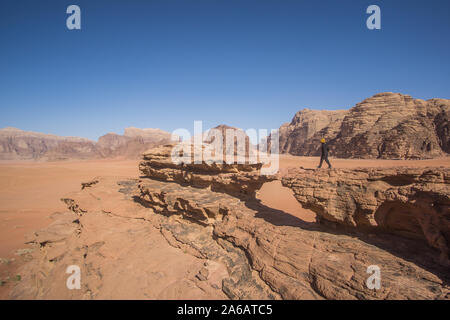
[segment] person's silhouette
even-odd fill
[[[318,167],[319,168],[321,168],[323,161],[326,160],[324,161],[328,164],[329,168],[333,168],[332,167],[328,159],[328,153],[329,149],[327,144],[324,138],[322,138],[321,141],[321,154],[320,163]]]

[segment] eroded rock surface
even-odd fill
[[[369,168],[347,169],[318,170],[306,169],[292,169],[282,179],[283,185],[292,189],[297,200],[301,203],[303,207],[312,209],[322,221],[330,221],[364,230],[376,230],[387,231],[401,235],[421,239],[426,239],[429,245],[440,250],[442,263],[449,265],[448,261],[450,238],[450,169],[441,167],[433,168]]]
[[[69,212],[55,216],[55,222],[47,228],[33,234],[29,241],[41,249],[34,252],[34,259],[21,270],[23,278],[13,291],[11,297],[16,299],[27,298],[108,299],[112,298],[155,299],[444,299],[450,299],[448,268],[439,264],[439,253],[420,239],[411,239],[389,234],[373,234],[356,230],[343,232],[321,224],[307,223],[289,214],[265,206],[252,196],[261,182],[252,176],[258,170],[249,166],[199,167],[167,162],[167,150],[159,148],[146,154],[140,170],[148,177],[123,181],[98,177],[88,186],[61,199],[68,205]],[[377,186],[373,191],[388,195],[390,190],[399,196],[408,197],[408,189],[399,191],[406,181],[418,181],[410,190],[429,184],[437,187],[448,179],[448,175],[427,174],[405,175],[401,185],[396,185],[386,174],[374,172],[371,176]],[[325,171],[308,172],[290,173],[282,182],[301,195],[302,174],[306,180],[320,179],[333,173]],[[82,290],[68,290],[66,268],[70,265],[78,265],[82,269]],[[366,283],[368,267],[374,265],[380,268],[382,279],[380,290],[369,289]],[[350,173],[345,173],[349,180],[340,185],[346,194],[359,188],[371,192],[360,180],[352,182]],[[333,187],[328,185],[323,191],[316,191],[315,197],[326,200]],[[240,186],[247,192],[235,193]],[[352,175],[359,176],[357,169]]]
[[[0,160],[51,160],[84,159],[116,158],[139,159],[141,154],[149,148],[159,145],[165,144],[171,142],[171,134],[159,129],[140,129],[131,127],[125,129],[124,135],[120,135],[115,133],[109,133],[99,138],[97,142],[83,138],[75,137],[65,137],[34,132],[29,132],[14,128],[6,128],[0,129]]]
[[[11,297],[17,299],[52,299],[219,299],[233,298],[245,299],[276,299],[280,297],[266,285],[249,265],[245,252],[235,247],[229,242],[213,238],[212,227],[187,220],[182,216],[157,214],[151,209],[134,200],[134,194],[137,190],[138,181],[133,180],[118,182],[112,179],[99,179],[99,183],[69,195],[64,199],[72,211],[64,214],[46,229],[38,231],[29,237],[29,241],[41,249],[35,253],[35,258],[20,271],[24,278],[13,290]],[[66,285],[66,268],[70,265],[80,266],[82,278],[82,290],[67,290]],[[185,188],[192,188],[179,186],[180,197]],[[185,197],[191,198],[191,194],[185,193]]]
[[[332,156],[343,158],[419,159],[438,157],[448,155],[449,151],[450,105],[450,99],[431,99],[426,101],[398,93],[385,92],[377,94],[357,104],[347,111],[321,111],[305,109],[298,112],[290,122],[280,127],[280,152],[306,156],[316,156],[320,154],[320,139],[324,138],[328,141]]]
[[[259,190],[264,183],[275,179],[275,177],[261,175],[260,170],[263,163],[232,163],[232,164],[203,161],[195,164],[194,157],[195,150],[192,151],[188,161],[184,163],[174,163],[172,156],[173,145],[166,145],[146,151],[143,155],[143,161],[139,164],[139,168],[143,176],[162,181],[175,182],[201,188],[207,188],[213,191],[217,191],[225,192],[240,197],[246,197],[253,196],[256,190]],[[200,150],[201,156],[204,150]]]

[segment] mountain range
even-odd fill
[[[446,156],[450,154],[450,99],[437,99],[423,100],[399,93],[386,92],[377,94],[359,103],[347,110],[319,110],[303,109],[297,112],[291,121],[282,125],[279,129],[280,152],[300,156],[318,156],[320,152],[320,140],[325,137],[332,156],[339,158],[392,159],[426,159]],[[62,137],[54,135],[26,131],[9,127],[0,130],[0,160],[49,160],[115,158],[138,159],[143,152],[150,148],[171,142],[171,133],[158,129],[150,129],[126,128],[123,135],[109,133],[99,138],[97,142],[88,139],[76,137]],[[226,129],[243,130],[225,125],[220,125],[215,128],[224,133]],[[213,137],[208,134],[205,141],[212,143]],[[248,137],[246,137],[247,150],[249,144]]]
[[[0,160],[56,160],[79,159],[124,158],[122,159],[138,159],[142,152],[157,145],[170,143],[172,134],[159,129],[140,129],[132,127],[126,128],[123,135],[113,133],[109,133],[99,138],[97,142],[88,139],[76,137],[63,137],[54,135],[25,131],[18,129],[9,127],[0,130]]]
[[[450,153],[450,99],[431,99],[426,101],[398,93],[385,92],[377,94],[357,104],[348,110],[327,111],[304,109],[297,112],[290,123],[283,124],[280,128],[280,152],[303,156],[316,156],[320,154],[320,139],[325,138],[331,151],[332,156],[340,158],[393,159],[422,159],[446,156]]]

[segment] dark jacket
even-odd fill
[[[328,154],[329,149],[327,143],[321,143],[321,156],[325,157],[329,155]]]

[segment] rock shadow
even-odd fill
[[[322,223],[318,222],[307,222],[286,212],[266,206],[259,199],[253,198],[245,201],[245,205],[249,208],[256,211],[255,217],[263,219],[269,223],[276,226],[282,226],[295,227],[310,231],[316,231],[323,232],[335,235],[341,235],[356,238],[365,243],[376,247],[402,259],[411,262],[424,269],[432,273],[441,279],[444,285],[450,285],[450,269],[446,266],[442,265],[439,258],[440,254],[438,250],[431,247],[423,240],[406,238],[393,234],[381,231],[368,233],[360,231],[354,228],[340,225],[335,223],[329,222]]]

